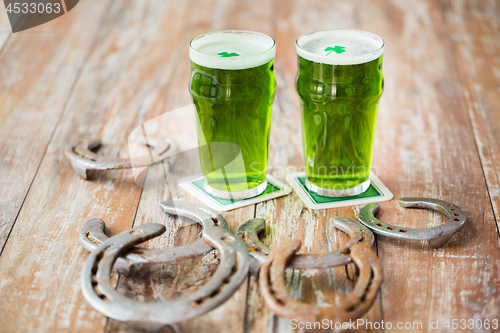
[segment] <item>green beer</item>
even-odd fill
[[[381,67],[384,43],[380,37],[367,32],[355,30],[332,30],[318,32],[301,36],[297,41],[297,49],[299,66],[296,83],[296,88],[301,102],[304,156],[307,178],[306,185],[310,191],[326,196],[351,196],[365,192],[370,186],[369,177],[378,104],[383,88],[383,79]]]
[[[275,43],[271,37],[258,33],[246,31],[220,31],[199,36],[190,42],[190,54],[192,69],[189,87],[198,117],[197,127],[200,150],[200,162],[205,178],[205,190],[212,195],[226,199],[242,199],[258,195],[264,191],[267,186],[266,178],[267,170],[272,103],[276,86],[274,72]]]

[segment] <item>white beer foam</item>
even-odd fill
[[[189,55],[192,62],[205,67],[223,69],[244,69],[256,67],[265,64],[274,59],[276,50],[275,45],[275,41],[270,37],[264,34],[256,32],[246,31],[229,30],[208,33],[195,38],[190,43]],[[224,57],[218,54],[224,52],[228,54],[235,53],[239,56]]]
[[[303,35],[297,39],[296,46],[297,54],[301,57],[310,61],[333,65],[352,65],[365,63],[376,59],[383,55],[384,47],[384,42],[382,38],[372,33],[359,30],[326,30]],[[328,47],[330,49],[325,51]]]

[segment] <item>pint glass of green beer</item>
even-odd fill
[[[243,199],[259,195],[267,188],[266,179],[272,106],[276,85],[274,72],[275,42],[271,37],[260,33],[247,31],[221,31],[204,34],[191,40],[189,52],[192,66],[192,70],[189,87],[198,118],[197,127],[201,166],[205,177],[204,188],[211,195],[225,199]],[[233,159],[234,150],[230,147],[238,147],[238,158]],[[231,166],[226,166],[229,161]]]
[[[297,39],[296,46],[299,67],[296,82],[296,88],[301,102],[304,156],[307,177],[306,184],[308,190],[323,196],[334,197],[358,195],[366,191],[370,185],[369,176],[378,104],[383,88],[383,79],[381,67],[384,48],[384,41],[378,35],[358,30],[329,30],[303,35]]]

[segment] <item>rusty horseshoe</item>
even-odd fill
[[[290,296],[286,287],[284,275],[287,264],[295,255],[301,244],[300,240],[292,239],[281,244],[270,253],[261,267],[259,278],[259,284],[264,299],[269,307],[280,316],[296,320],[300,322],[320,322],[324,320],[343,322],[359,318],[369,310],[376,296],[382,281],[382,268],[374,251],[370,248],[368,243],[353,245],[349,252],[351,258],[359,270],[359,277],[353,291],[341,305],[326,305],[316,306],[295,300]]]
[[[382,280],[382,271],[375,253],[371,250],[374,240],[372,232],[357,221],[344,217],[334,217],[334,226],[350,236],[349,242],[337,250],[324,254],[296,255],[301,243],[297,240],[288,240],[272,251],[258,239],[258,234],[265,227],[265,220],[259,218],[250,220],[241,225],[235,236],[228,230],[227,223],[221,215],[205,206],[179,201],[165,201],[160,203],[161,210],[166,213],[184,217],[202,225],[202,238],[190,244],[166,249],[144,249],[133,246],[162,234],[166,228],[158,224],[142,225],[109,238],[104,233],[104,221],[97,219],[88,220],[81,229],[80,238],[83,246],[92,252],[85,263],[82,275],[82,291],[88,302],[97,310],[111,318],[143,327],[157,327],[173,324],[193,318],[213,309],[227,300],[243,282],[250,268],[256,273],[260,268],[259,284],[267,305],[280,316],[306,321],[320,321],[324,319],[344,321],[361,317],[371,307]],[[212,277],[201,289],[183,299],[161,302],[139,302],[125,296],[115,290],[111,283],[110,274],[113,268],[119,272],[128,273],[130,266],[137,263],[160,263],[201,255],[215,248],[219,251],[220,264]],[[342,304],[334,306],[315,306],[292,299],[285,288],[285,268],[309,269],[341,266],[353,261],[359,269],[360,274],[354,290]]]
[[[113,268],[119,273],[125,276],[129,274],[132,265],[139,264],[162,263],[197,257],[206,253],[214,249],[212,245],[202,237],[192,243],[180,246],[162,249],[135,248],[128,252],[125,256],[117,258]],[[160,203],[160,208],[163,212],[186,217],[200,224],[203,229],[209,225],[214,224],[226,230],[229,230],[226,220],[216,211],[208,207],[192,203],[177,201],[165,201]],[[80,241],[83,247],[89,251],[93,251],[101,244],[110,238],[104,233],[105,223],[100,219],[95,218],[87,221],[83,224],[80,230]]]
[[[75,172],[84,179],[88,179],[90,171],[99,170],[111,170],[126,169],[151,166],[160,162],[177,151],[177,144],[172,140],[168,138],[156,137],[148,137],[146,142],[140,142],[146,146],[154,148],[147,155],[134,159],[110,158],[98,155],[94,152],[100,148],[102,144],[100,140],[86,141],[82,141],[67,147],[65,151],[65,155],[70,161]]]
[[[385,223],[376,218],[375,215],[380,209],[380,205],[373,203],[365,206],[359,211],[358,219],[367,227],[371,229],[374,233],[388,237],[409,240],[426,240],[432,247],[437,248],[444,246],[451,238],[455,233],[464,227],[466,220],[466,215],[459,207],[451,203],[442,200],[426,198],[402,198],[398,201],[402,207],[409,208],[424,208],[440,212],[444,214],[449,218],[446,223],[432,228],[420,229],[416,229],[404,228]]]
[[[350,239],[345,245],[329,253],[315,254],[303,254],[295,255],[287,264],[287,268],[306,269],[318,269],[327,268],[345,265],[351,262],[351,258],[348,254],[351,247],[357,244],[362,243],[367,244],[371,247],[374,241],[374,235],[370,230],[355,220],[345,217],[336,217],[333,219],[335,228],[339,229],[348,235]],[[271,252],[269,248],[259,240],[258,235],[265,228],[265,220],[261,218],[255,218],[249,220],[241,225],[237,230],[236,236],[244,239],[250,247],[249,253],[252,258],[251,267],[252,272],[256,272],[260,266],[265,260],[267,254]]]
[[[111,283],[110,275],[114,262],[137,244],[162,234],[165,230],[165,226],[158,224],[147,224],[136,227],[110,238],[97,247],[89,256],[84,265],[82,273],[82,291],[84,296],[93,307],[105,315],[116,320],[142,325],[155,326],[169,325],[190,319],[208,312],[226,301],[239,287],[247,275],[249,264],[249,259],[246,244],[227,230],[215,225],[212,219],[202,221],[205,227],[203,231],[202,237],[219,251],[220,263],[217,269],[209,281],[200,289],[193,294],[182,299],[177,299],[165,302],[140,302],[127,297],[116,290]],[[174,210],[174,214],[189,217],[196,217],[191,211],[176,210],[173,202],[166,202],[167,210]]]

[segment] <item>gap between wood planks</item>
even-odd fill
[[[130,229],[135,227],[138,211],[139,213],[139,208],[144,191],[144,188],[141,188],[139,198],[136,204],[134,216],[131,224]],[[113,319],[106,317],[106,323],[103,332],[108,332],[112,331]],[[119,274],[116,285],[115,289],[119,288],[121,282],[123,282],[123,277]],[[174,55],[175,53],[177,59],[180,58],[180,51],[176,44],[174,47],[175,51]],[[175,69],[172,73],[172,76],[175,76],[175,74],[178,70],[179,67],[175,67]],[[173,199],[171,193],[169,193],[169,199]],[[188,12],[189,14],[189,7],[184,16],[185,18]],[[164,109],[166,106],[164,103],[162,113],[164,113]],[[147,174],[146,174],[144,182],[146,184]],[[193,2],[188,2],[191,4]],[[184,32],[184,37],[186,34]]]
[[[134,224],[136,220],[138,207],[140,202],[141,202],[142,194],[142,190],[140,196],[138,203],[137,201],[137,205],[135,215],[133,220],[132,225]],[[257,206],[254,207],[254,213],[253,215],[255,218],[256,214]],[[477,139],[476,141],[476,149],[477,147]],[[18,215],[21,210],[20,208],[18,213]],[[283,106],[284,109],[287,106]],[[469,121],[470,119],[470,113],[469,115]],[[382,300],[381,298],[381,302],[382,304]],[[38,168],[37,171],[38,173]],[[483,172],[484,174],[484,169]],[[35,178],[34,176],[33,179]],[[483,215],[484,217],[484,212]],[[377,250],[378,252],[378,247]],[[63,110],[65,110],[64,108]]]
[[[448,38],[448,42],[450,45],[450,51],[453,55],[454,62],[453,65],[456,75],[464,89],[464,93],[468,93],[470,98],[465,98],[464,94],[461,94],[464,105],[466,105],[468,109],[467,113],[469,120],[470,129],[473,134],[474,141],[477,153],[484,179],[484,181],[493,214],[494,219],[497,229],[497,237],[500,238],[500,222],[498,214],[500,213],[496,209],[493,197],[492,197],[489,177],[485,170],[485,163],[483,153],[481,152],[478,135],[480,135],[474,127],[473,111],[476,107],[470,104],[469,99],[474,98],[470,82],[466,80],[467,76],[463,71],[459,65],[459,63],[464,61],[461,56],[456,44],[450,37],[452,33],[450,29],[450,23],[446,15],[448,11],[444,3],[447,2],[449,7],[453,7],[453,4],[444,0],[439,1],[443,23]],[[459,15],[451,10],[455,16]]]
[[[57,128],[64,114],[66,113],[68,105],[84,67],[88,60],[97,42],[100,32],[99,28],[97,28],[87,54],[85,55],[83,60],[72,83],[62,110],[59,115],[51,134],[42,154],[38,164],[20,205],[17,211],[16,216],[5,239],[3,242],[0,252],[0,257],[7,243],[28,195],[32,185],[37,175],[48,148],[52,141]],[[109,13],[111,5],[111,1],[108,2],[99,21],[98,26],[102,26]],[[1,51],[7,43],[5,41],[1,47]],[[12,32],[9,37],[13,35]]]

